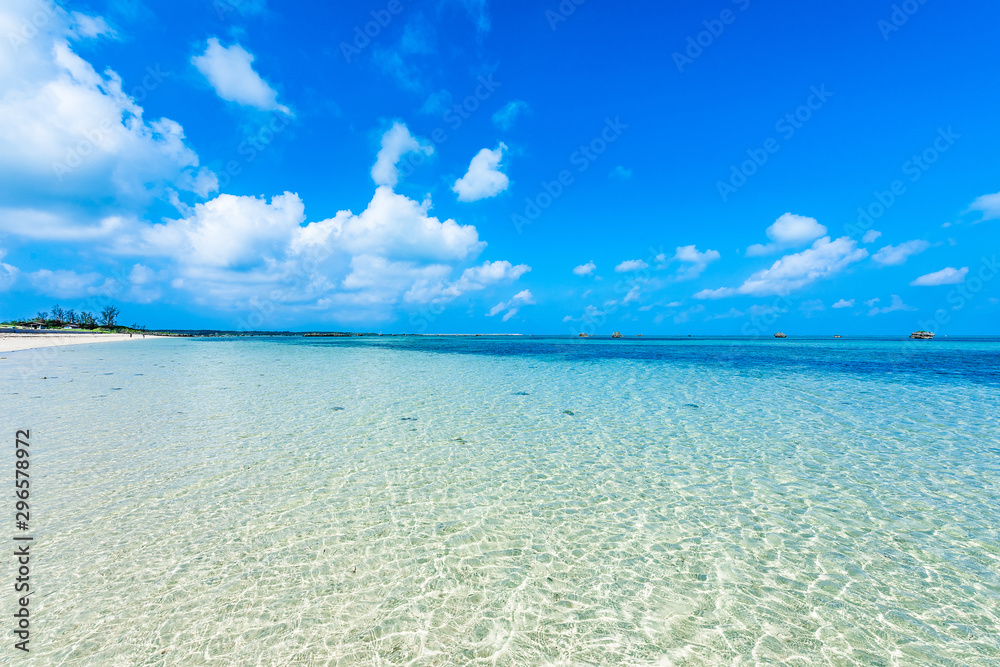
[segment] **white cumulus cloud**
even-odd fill
[[[404,300],[414,303],[437,303],[449,301],[469,292],[482,290],[491,285],[517,280],[522,275],[532,269],[526,265],[513,265],[507,261],[486,261],[482,265],[465,269],[457,281],[451,282],[442,280],[434,281],[420,281],[407,291]]]
[[[585,264],[579,265],[573,269],[573,273],[578,276],[586,276],[591,274],[596,270],[596,265],[593,261],[589,261]]]
[[[428,142],[417,139],[410,132],[406,125],[396,121],[383,135],[381,141],[381,147],[376,157],[376,161],[371,170],[371,176],[377,185],[393,187],[397,184],[399,178],[398,163],[402,156],[412,152],[421,153],[428,156],[434,153],[434,147]]]
[[[452,189],[458,196],[459,201],[471,202],[495,196],[506,190],[509,184],[509,179],[500,169],[503,155],[507,147],[502,141],[495,150],[483,149],[472,159],[466,174],[455,182]]]
[[[364,212],[358,215],[342,210],[333,218],[311,223],[303,228],[295,242],[296,249],[317,245],[329,244],[352,253],[385,255],[401,258],[418,258],[436,260],[462,260],[478,254],[486,245],[479,240],[476,228],[471,225],[461,225],[452,219],[441,220],[429,215],[430,199],[418,202],[395,192],[390,187],[380,186]]]
[[[825,235],[827,231],[826,227],[820,224],[813,218],[789,213],[785,213],[776,220],[766,231],[767,236],[772,242],[766,245],[756,244],[749,247],[746,252],[746,256],[757,256],[769,254],[814,240]]]
[[[208,202],[197,204],[192,215],[153,226],[143,231],[141,236],[151,254],[171,255],[179,263],[216,267],[238,267],[259,263],[264,256],[284,253],[294,234],[305,220],[304,206],[297,194],[287,192],[272,198],[270,203],[261,198],[223,194]]]
[[[811,247],[798,253],[787,255],[778,260],[769,268],[754,273],[739,288],[704,289],[693,296],[699,299],[714,299],[737,295],[784,295],[804,287],[816,281],[837,274],[851,264],[859,261],[868,256],[867,250],[857,247],[856,242],[845,236],[831,241],[830,237],[824,237],[816,240]]]
[[[64,210],[59,201],[83,197],[90,201],[113,198],[145,201],[169,187],[193,191],[193,175],[199,164],[198,156],[186,143],[182,126],[167,118],[148,119],[134,96],[150,94],[169,74],[150,66],[137,80],[125,81],[111,68],[100,72],[76,53],[74,40],[110,34],[102,18],[68,13],[44,0],[12,0],[0,4],[0,31],[3,51],[17,55],[0,57],[0,198],[7,207],[47,211]],[[28,25],[33,32],[24,33]]]
[[[445,280],[452,270],[450,265],[433,263],[426,265],[411,261],[396,261],[383,257],[371,255],[357,255],[350,259],[350,272],[340,284],[343,288],[352,292],[357,299],[364,300],[368,305],[393,304],[401,294],[418,282]]]
[[[855,303],[854,299],[849,300],[841,299],[832,305],[832,308],[837,309],[847,308],[854,307]]]
[[[431,200],[417,201],[396,192],[389,185],[379,185],[364,211],[341,210],[329,218],[307,223],[304,203],[296,193],[288,192],[270,198],[223,194],[187,209],[180,218],[145,227],[131,225],[111,240],[118,254],[162,257],[170,262],[173,288],[187,292],[196,303],[254,311],[280,307],[313,309],[341,319],[378,320],[390,318],[395,309],[410,304],[447,303],[465,294],[516,280],[531,267],[502,260],[467,266],[485,247],[475,227],[431,216]],[[383,144],[395,156],[408,143],[409,131],[402,126],[392,129]],[[526,289],[514,296],[510,305],[525,306],[533,300]],[[394,156],[385,163],[394,170]]]

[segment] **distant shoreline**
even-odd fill
[[[585,342],[590,341],[696,341],[701,340],[790,342],[795,341],[842,341],[857,340],[910,341],[912,337],[903,333],[895,334],[849,334],[845,335],[824,333],[804,334],[790,334],[785,339],[773,338],[770,334],[752,335],[714,334],[623,334],[619,339],[610,334],[594,334],[584,337],[561,333],[410,333],[402,332],[386,333],[363,331],[246,331],[199,329],[158,329],[154,331],[99,331],[75,329],[33,329],[0,325],[0,339],[20,339],[34,342],[17,344],[16,348],[10,348],[10,343],[0,344],[0,352],[86,342],[109,342],[132,339],[145,337],[196,338],[420,338],[442,339],[449,338],[559,339]],[[999,339],[1000,334],[941,334],[936,339],[940,341],[975,339]],[[61,342],[51,342],[61,338]]]

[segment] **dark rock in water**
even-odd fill
[[[346,408],[341,407],[337,406],[339,407],[332,407],[331,410],[334,411],[342,411]]]
[[[403,421],[415,421],[418,419],[414,417],[404,417],[400,419]]]
[[[691,403],[687,404],[684,404],[685,407],[697,408],[701,407],[699,405]]]
[[[562,414],[573,415],[576,414],[572,411],[568,410],[564,410]]]
[[[523,396],[530,395],[530,393],[525,391],[517,391],[519,392],[514,392],[514,395]]]
[[[460,444],[467,444],[467,441],[459,437],[460,438],[455,438],[454,440]]]

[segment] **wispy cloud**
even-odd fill
[[[227,47],[222,45],[217,37],[213,37],[208,40],[206,49],[202,54],[192,57],[191,61],[207,80],[222,99],[265,111],[279,111],[286,114],[291,113],[287,106],[277,103],[277,93],[252,67],[255,57],[238,43]]]
[[[620,165],[616,165],[609,173],[609,179],[620,181],[626,181],[631,179],[633,175],[633,170]]]
[[[690,321],[692,317],[705,311],[705,305],[698,304],[682,311],[681,311],[673,316],[673,322],[676,324],[682,324]]]
[[[727,312],[719,314],[714,315],[706,318],[707,321],[725,319],[732,319],[744,317],[745,313],[744,312],[734,308],[730,308]]]
[[[526,289],[514,295],[509,301],[503,301],[495,305],[487,314],[488,317],[492,317],[506,311],[502,319],[505,322],[515,316],[520,310],[522,306],[536,304],[530,290]]]
[[[969,211],[979,211],[982,215],[982,221],[1000,218],[1000,193],[979,196],[969,207]]]
[[[882,265],[901,265],[905,263],[909,257],[920,253],[929,248],[931,244],[924,240],[913,240],[897,245],[888,245],[882,248],[872,256],[872,260]]]
[[[493,124],[501,130],[508,131],[513,127],[517,119],[529,110],[529,105],[524,100],[512,100],[505,105],[493,114],[492,119]]]
[[[683,281],[695,279],[700,276],[710,263],[717,261],[722,257],[718,251],[710,249],[700,253],[695,245],[687,245],[689,246],[677,247],[672,259],[685,265],[676,273],[677,280]]]
[[[478,37],[482,38],[491,30],[491,18],[489,12],[487,0],[444,0],[463,7],[476,28]]]
[[[813,299],[811,300],[807,300],[801,303],[799,309],[807,318],[818,312],[825,311],[825,306],[820,299]]]
[[[954,284],[962,283],[969,271],[969,267],[962,267],[960,270],[953,267],[947,267],[938,271],[920,276],[910,283],[911,286],[936,286]]]
[[[868,314],[869,316],[873,316],[898,311],[915,311],[916,309],[905,304],[899,295],[892,295],[890,305],[880,308],[873,305],[878,302],[878,298],[868,302],[871,307]]]
[[[634,260],[626,260],[617,265],[614,270],[620,273],[643,270],[648,268],[648,264],[642,260],[636,259]]]

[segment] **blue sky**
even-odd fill
[[[9,0],[0,11],[0,319],[32,314],[53,305],[94,310],[113,301],[126,322],[173,328],[344,329],[396,332],[466,332],[704,334],[896,334],[924,328],[951,335],[998,333],[1000,252],[1000,135],[996,126],[1000,59],[992,34],[1000,9],[991,4],[841,2],[822,5],[754,0],[609,4],[597,0],[549,2],[466,0],[277,3],[255,0],[63,2]]]

